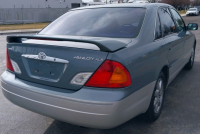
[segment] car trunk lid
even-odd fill
[[[116,51],[125,47],[125,41],[121,41],[121,47],[120,45],[120,41],[114,41],[118,43],[118,47],[114,47],[106,45],[113,41],[110,39],[94,39],[92,40],[87,37],[86,39],[82,39],[75,37],[76,39],[71,38],[67,39],[62,37],[38,36],[8,36],[7,40],[8,42],[8,49],[9,55],[11,60],[17,63],[22,73],[20,74],[16,73],[17,77],[28,81],[56,87],[74,90],[79,90],[83,85],[77,85],[71,84],[71,79],[79,73],[85,73],[89,72],[94,73],[98,68],[105,60],[107,58],[108,52],[112,52]]]

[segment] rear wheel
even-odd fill
[[[189,61],[185,66],[184,68],[187,69],[192,69],[194,64],[195,53],[195,49],[194,47],[191,53],[191,55]]]
[[[144,117],[146,121],[151,122],[152,122],[158,119],[161,113],[161,112],[163,105],[165,90],[166,84],[165,79],[165,75],[161,72],[157,81],[155,87],[151,100],[149,107],[146,113],[144,113]]]

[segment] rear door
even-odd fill
[[[163,36],[165,41],[168,48],[168,53],[169,69],[170,67],[169,71],[170,75],[169,79],[171,80],[178,72],[182,67],[184,63],[181,59],[182,59],[183,55],[183,49],[184,43],[182,37],[178,36],[178,35],[176,31],[176,26],[173,20],[171,13],[167,7],[162,7],[158,9],[158,12],[160,19],[162,27]]]

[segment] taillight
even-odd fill
[[[127,69],[121,64],[115,61],[107,60],[98,68],[98,69],[92,76],[85,85],[86,86],[93,87],[110,88],[121,88],[126,87],[130,85],[131,85],[131,78],[129,73]]]
[[[11,61],[9,57],[8,49],[7,48],[6,57],[6,65],[7,69],[14,72],[14,70],[12,66]]]

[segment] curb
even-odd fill
[[[4,35],[13,34],[17,34],[30,33],[36,33],[40,31],[42,29],[27,29],[25,30],[12,30],[0,31],[0,35]]]
[[[183,17],[187,15],[185,14],[180,15]]]

